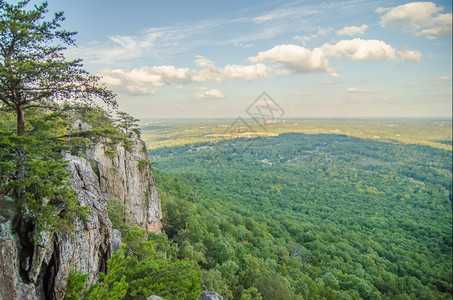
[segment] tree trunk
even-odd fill
[[[25,123],[24,110],[22,106],[20,106],[16,108],[17,120],[17,134],[18,136],[22,136],[25,135]]]

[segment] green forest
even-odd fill
[[[213,142],[186,143],[180,146],[156,148],[148,152],[154,164],[156,182],[163,201],[165,233],[179,246],[179,258],[197,261],[205,285],[228,299],[452,299],[452,227],[451,150],[389,140],[385,142],[336,134],[283,133],[277,136],[232,139]],[[144,135],[161,134],[159,126],[142,130]],[[423,140],[424,131],[407,130],[411,137]],[[179,123],[172,127],[167,124],[163,132],[182,130]],[[351,127],[357,127],[359,122],[351,122]],[[425,121],[427,127],[436,125]]]

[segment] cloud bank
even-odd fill
[[[130,70],[116,69],[112,70],[108,69],[101,71],[104,83],[117,88],[122,92],[133,95],[151,95],[157,92],[157,88],[173,84],[185,84],[205,82],[222,82],[227,80],[251,81],[277,74],[283,76],[292,74],[307,73],[328,73],[335,78],[341,77],[329,66],[328,57],[332,57],[354,61],[363,61],[367,62],[399,59],[403,61],[420,63],[422,52],[411,50],[404,46],[396,50],[390,45],[380,40],[366,40],[357,38],[349,40],[341,40],[334,44],[327,43],[320,47],[312,50],[298,45],[288,44],[278,45],[266,51],[259,52],[256,56],[249,57],[250,65],[242,65],[230,64],[218,68],[213,61],[201,56],[196,57],[195,64],[200,69],[179,68],[168,65],[150,67],[146,66]],[[212,90],[197,94],[198,98],[221,98],[225,96],[217,90]],[[268,66],[264,63],[271,63],[276,64],[277,68]]]
[[[116,69],[113,70],[107,69],[102,70],[100,74],[104,83],[112,87],[116,87],[122,92],[133,95],[150,95],[158,92],[155,88],[173,84],[186,84],[204,82],[221,82],[229,79],[250,81],[269,76],[273,72],[271,68],[263,64],[247,65],[227,65],[223,68],[219,68],[211,61],[198,55],[195,64],[202,69],[178,68],[174,66],[166,65],[149,67],[147,66],[130,70]],[[216,89],[214,92],[205,92],[201,98],[222,98]]]
[[[440,36],[452,36],[452,13],[443,14],[439,13],[444,9],[431,2],[413,2],[390,8],[384,8],[380,7],[375,11],[381,15],[381,25],[386,28],[401,28],[415,36],[424,36],[429,39],[434,39]]]

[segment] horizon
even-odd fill
[[[442,121],[453,122],[453,118],[450,116],[446,116],[444,117],[441,116],[437,117],[362,117],[355,118],[357,117],[327,117],[323,118],[317,117],[301,117],[283,118],[279,118],[272,120],[272,122],[296,120],[309,120],[332,121],[396,121]],[[228,121],[234,121],[239,117],[220,117],[216,118],[204,117],[185,118],[181,117],[182,118],[139,118],[140,122],[167,121]],[[245,120],[254,120],[250,117],[248,118],[242,118]]]

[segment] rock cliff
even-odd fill
[[[126,207],[128,222],[134,223],[150,232],[160,233],[162,216],[161,209],[161,200],[154,184],[154,179],[151,170],[146,152],[146,146],[142,140],[133,135],[132,138],[132,144],[128,152],[123,146],[118,146],[115,154],[112,158],[108,157],[104,154],[104,145],[100,144],[96,145],[93,150],[88,152],[88,157],[99,177],[99,185],[103,193],[108,194],[111,199],[116,199]]]
[[[0,219],[0,300],[27,299],[63,299],[66,288],[66,279],[71,269],[90,274],[89,281],[94,283],[99,272],[106,270],[106,264],[118,242],[107,213],[107,200],[116,198],[125,205],[129,214],[129,220],[146,229],[158,233],[161,229],[161,212],[160,199],[154,186],[154,181],[146,154],[142,150],[145,143],[133,136],[133,147],[129,153],[122,147],[118,147],[116,156],[112,159],[105,156],[101,145],[97,145],[88,155],[88,159],[67,155],[68,170],[72,175],[72,187],[78,198],[79,205],[88,206],[91,212],[88,221],[75,221],[75,233],[61,234],[42,233],[39,244],[35,245],[25,243],[11,231],[11,221],[4,218]],[[6,203],[7,198],[1,201]]]

